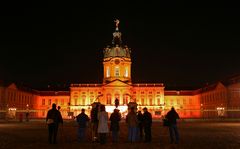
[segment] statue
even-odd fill
[[[119,99],[117,97],[115,100],[115,107],[118,108],[119,104]]]
[[[120,22],[117,18],[114,22],[116,23],[116,30],[118,30],[118,26]]]

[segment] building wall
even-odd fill
[[[221,116],[227,116],[227,113],[222,110],[226,111],[229,106],[228,103],[229,99],[227,97],[227,88],[220,82],[215,85],[217,86],[207,88],[203,88],[203,90],[201,94],[200,93],[201,103],[201,110],[203,110],[203,117],[210,118]]]
[[[227,94],[228,102],[228,117],[240,117],[240,82],[236,82],[231,84],[227,87],[227,91],[228,95]]]
[[[70,96],[62,95],[47,95],[49,96],[44,95],[42,96],[38,95],[34,98],[36,98],[36,105],[34,107],[34,112],[33,110],[34,117],[41,118],[45,118],[47,114],[47,111],[51,109],[52,108],[52,104],[55,103],[56,105],[61,107],[60,111],[61,111],[63,118],[68,118],[68,114],[69,108],[68,104],[70,100]]]
[[[104,67],[104,82],[107,81],[112,81],[118,79],[122,80],[123,81],[131,81],[131,60],[127,58],[106,58],[103,63]],[[116,69],[118,69],[118,74],[120,74],[116,76]]]
[[[173,106],[177,111],[178,112],[180,117],[183,118],[200,118],[201,114],[200,109],[200,100],[199,95],[165,95],[165,110],[166,112],[170,110]]]

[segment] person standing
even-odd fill
[[[138,124],[138,126],[139,130],[138,128],[139,133],[139,137],[141,141],[143,138],[143,115],[140,110],[139,110],[137,114]]]
[[[98,141],[98,131],[97,133],[98,129],[98,121],[99,123],[98,118],[99,104],[95,104],[91,111],[90,118],[91,116],[91,121],[92,135],[92,141],[94,142]]]
[[[57,107],[58,111],[60,111],[61,107],[59,106]]]
[[[99,138],[100,144],[106,144],[107,138],[107,133],[109,132],[108,125],[108,114],[105,110],[105,105],[101,105],[100,108],[100,112],[98,114],[98,121],[99,119],[98,128]]]
[[[151,142],[152,138],[151,131],[152,121],[152,117],[151,113],[149,113],[147,108],[145,108],[147,107],[143,108],[144,113],[143,114],[143,124],[145,136],[145,142]]]
[[[79,142],[84,141],[86,134],[87,123],[88,123],[90,119],[89,118],[85,113],[85,109],[82,109],[80,114],[76,117],[76,120],[78,124],[78,140]]]
[[[26,122],[30,121],[29,120],[29,112],[26,112]]]
[[[46,121],[46,122],[48,125],[48,131],[49,133],[48,140],[51,145],[53,143],[54,144],[58,143],[56,141],[58,129],[59,123],[62,123],[63,125],[63,120],[61,114],[56,108],[56,104],[54,102],[52,105],[52,109],[49,110],[47,114]]]
[[[111,123],[110,127],[110,131],[112,131],[112,141],[114,142],[118,142],[119,138],[119,123],[121,119],[121,114],[120,114],[118,109],[114,109],[114,112],[111,114],[110,119]]]
[[[130,111],[127,115],[126,118],[126,122],[128,125],[128,141],[131,142],[136,142],[137,140],[137,133],[138,121],[137,116],[134,110],[134,107],[131,107]]]
[[[177,119],[179,119],[180,118],[178,114],[175,110],[173,106],[170,111],[167,113],[166,118],[167,119],[169,123],[169,127],[170,141],[171,145],[174,141],[174,134],[175,136],[175,144],[178,144],[179,142],[179,135],[177,125]]]

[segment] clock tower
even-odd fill
[[[130,50],[127,46],[122,44],[121,36],[121,32],[119,30],[119,26],[118,26],[120,21],[119,20],[115,20],[116,26],[115,32],[113,33],[113,37],[112,44],[108,46],[104,49],[104,60],[103,58],[104,73],[103,82],[104,84],[109,83],[115,80],[119,80],[129,84],[131,84],[131,63]]]

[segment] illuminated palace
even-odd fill
[[[116,19],[116,28],[113,34],[112,44],[103,49],[103,66],[104,70],[103,84],[70,84],[70,91],[39,91],[31,89],[29,90],[19,87],[15,83],[5,85],[0,83],[0,97],[1,113],[6,112],[17,117],[19,112],[29,111],[31,116],[35,118],[42,118],[46,116],[47,110],[51,108],[51,104],[55,103],[60,106],[64,118],[68,118],[71,116],[75,116],[80,113],[81,109],[85,107],[87,115],[90,112],[92,103],[97,102],[106,105],[106,110],[111,113],[115,107],[115,100],[119,99],[119,107],[118,107],[123,114],[127,113],[129,103],[136,103],[139,111],[146,106],[154,117],[160,117],[166,113],[172,106],[174,106],[182,118],[198,118],[203,117],[230,116],[231,114],[224,113],[224,110],[228,109],[239,109],[240,105],[240,94],[239,90],[240,84],[240,76],[235,76],[224,82],[218,82],[201,88],[196,90],[164,90],[164,83],[148,84],[143,84],[133,83],[131,79],[131,51],[127,46],[122,44],[122,35],[119,29],[119,21]]]

